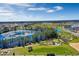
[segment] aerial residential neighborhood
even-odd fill
[[[78,18],[79,12],[78,14],[79,8],[79,4],[60,3],[56,4],[58,3],[38,3],[20,4],[22,3],[18,4],[13,4],[1,3],[0,6],[0,20],[1,18],[0,23],[0,56],[78,56],[79,54],[79,16]]]

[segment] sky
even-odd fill
[[[79,20],[79,3],[0,3],[0,22],[11,21],[48,21],[63,20]]]

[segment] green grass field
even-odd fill
[[[28,52],[27,47],[28,46],[24,47],[15,47],[12,52],[15,52],[16,55],[46,55],[48,53],[55,53],[57,55],[77,55],[79,53],[77,51],[72,48],[68,45],[66,44],[64,44],[60,46],[48,46],[40,45],[42,46],[36,45],[38,46],[33,46],[33,51],[32,52]]]

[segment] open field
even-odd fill
[[[15,55],[45,55],[46,56],[48,53],[55,53],[56,55],[77,55],[78,53],[76,50],[71,47],[69,45],[66,44],[64,44],[60,46],[52,46],[52,45],[45,46],[45,45],[39,45],[37,44],[37,45],[32,45],[33,51],[30,52],[28,52],[28,46],[25,46],[25,47],[16,47],[12,49],[11,48],[9,49],[10,50],[10,54],[9,55],[12,55],[12,53],[15,53]],[[6,50],[6,49],[5,50]],[[11,50],[10,49],[11,49]]]

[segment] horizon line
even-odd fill
[[[35,21],[37,20],[33,21],[0,21],[0,23],[7,23],[12,22],[10,23],[15,22],[30,22],[28,23],[35,22],[79,22],[78,18],[77,20],[52,20],[40,21]]]

